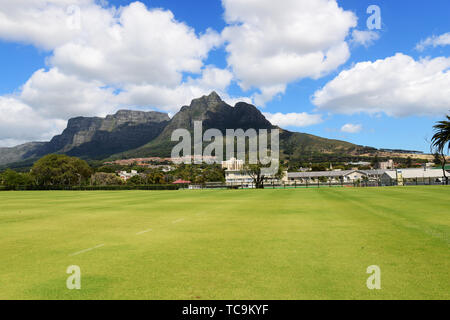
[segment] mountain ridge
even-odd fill
[[[66,129],[59,135],[54,136],[49,142],[33,142],[10,148],[0,148],[0,165],[38,158],[51,153],[60,153],[92,160],[114,159],[153,156],[170,156],[170,151],[177,142],[170,141],[172,132],[180,127],[193,133],[194,121],[203,121],[203,130],[214,128],[225,134],[225,129],[280,129],[280,147],[283,157],[301,156],[307,153],[331,154],[336,153],[358,154],[367,151],[367,147],[358,146],[348,142],[323,138],[305,133],[293,132],[279,128],[268,121],[262,113],[253,105],[243,102],[239,102],[232,106],[223,101],[215,91],[210,94],[192,100],[190,104],[184,106],[170,119],[168,115],[160,112],[148,111],[119,110],[113,115],[108,115],[104,118],[96,117],[77,117],[69,119]]]

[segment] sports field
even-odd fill
[[[450,187],[425,187],[288,189],[284,190],[126,191],[75,192],[0,192],[0,299],[385,299],[450,299]],[[75,264],[81,268],[81,290],[66,289],[67,267]],[[366,268],[374,264],[381,268],[381,290],[368,290]]]

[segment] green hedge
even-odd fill
[[[114,186],[0,186],[0,191],[13,191],[11,190],[20,191],[27,191],[40,190],[44,191],[55,190],[81,191],[89,191],[112,190],[178,190],[180,186],[176,185],[118,185]]]

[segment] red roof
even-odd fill
[[[189,184],[192,182],[188,181],[187,181],[179,179],[180,180],[178,180],[172,183],[175,184]]]

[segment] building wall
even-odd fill
[[[394,168],[394,164],[393,160],[389,160],[385,162],[380,162],[379,165],[379,169],[384,170],[392,169]]]
[[[309,177],[290,177],[287,179],[289,184],[293,184],[297,183],[301,184],[310,183],[317,183],[318,180],[326,178],[326,182],[338,183],[342,182],[347,183],[352,183],[358,180],[362,181],[364,177],[368,177],[365,173],[356,171],[349,173],[342,173],[342,175],[336,175],[336,172],[330,171],[328,176],[326,175],[320,175]],[[310,173],[314,174],[313,172]]]
[[[232,170],[227,170],[225,173],[225,177],[227,185],[228,184],[238,184],[249,183],[253,183],[253,180],[251,176],[244,174],[240,171]]]
[[[234,171],[238,171],[243,170],[244,166],[244,162],[243,160],[239,160],[235,158],[231,158],[230,160],[222,162],[222,168],[227,170]]]
[[[249,175],[241,172],[243,171],[233,170],[227,170],[226,169],[225,174],[226,183],[231,185],[232,184],[253,184],[254,182],[253,178]],[[281,182],[273,177],[267,177],[267,180],[270,180],[270,184],[272,181],[277,184]]]

